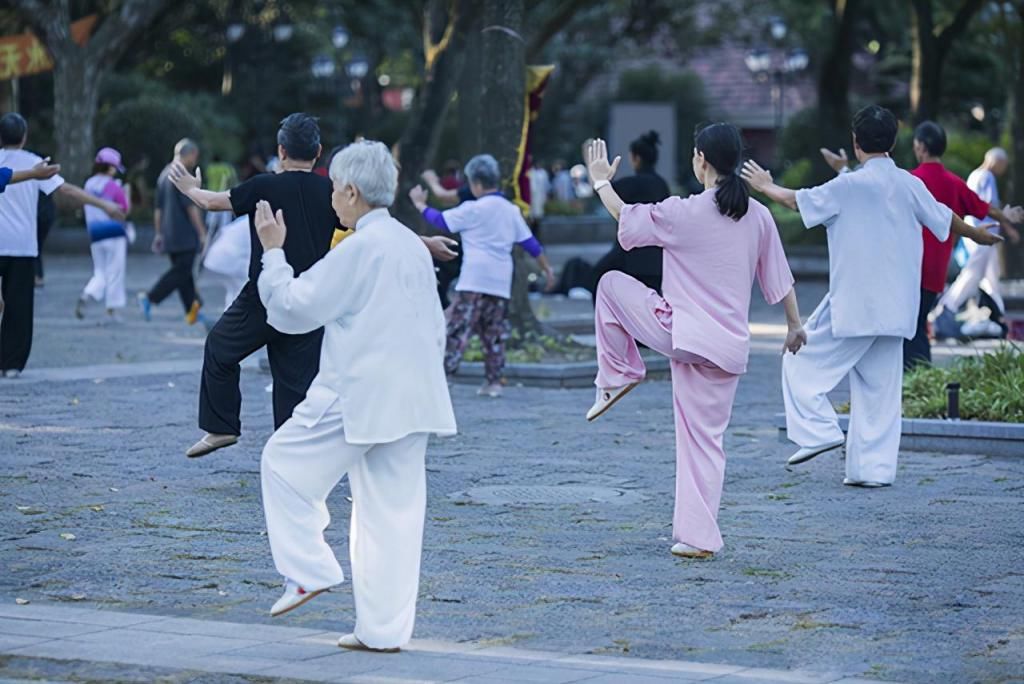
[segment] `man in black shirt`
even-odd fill
[[[277,135],[280,173],[256,175],[226,193],[201,190],[201,174],[191,175],[183,166],[175,165],[171,171],[171,179],[180,190],[203,209],[248,214],[250,218],[251,248],[249,279],[242,291],[210,331],[206,341],[199,402],[199,426],[207,434],[186,452],[189,457],[197,457],[236,443],[241,431],[240,417],[241,395],[239,387],[240,362],[266,345],[273,379],[273,402],[275,430],[289,418],[295,406],[301,402],[318,371],[323,329],[300,335],[283,334],[270,327],[256,285],[261,268],[262,247],[254,229],[253,219],[258,200],[267,200],[274,210],[282,210],[288,222],[289,232],[284,245],[286,259],[298,275],[309,268],[328,252],[338,222],[331,205],[332,185],[330,180],[310,172],[322,151],[319,128],[315,118],[297,112],[283,119]]]

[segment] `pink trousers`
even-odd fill
[[[676,438],[676,484],[672,539],[703,550],[718,551],[723,545],[717,521],[725,471],[724,435],[730,419],[739,376],[725,371],[704,358],[683,350],[673,349],[671,330],[672,307],[656,292],[624,273],[614,271],[606,274],[599,282],[595,305],[598,374],[595,384],[601,388],[612,388],[643,380],[647,371],[637,347],[637,341],[670,358]]]

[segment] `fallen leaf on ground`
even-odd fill
[[[83,594],[72,594],[70,598],[75,601],[80,601],[85,599],[87,595]]]
[[[60,536],[63,539],[68,541],[72,541],[76,539],[75,535],[71,533],[61,533]]]
[[[30,603],[31,602],[27,599],[21,598],[16,598],[14,602],[18,605],[26,605]]]
[[[89,507],[91,511],[92,510],[97,512],[101,512],[104,510],[104,506],[102,505],[94,505]]]

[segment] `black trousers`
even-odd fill
[[[918,315],[916,333],[914,338],[910,340],[904,340],[903,350],[904,354],[904,369],[909,370],[919,364],[930,364],[932,359],[927,327],[928,323],[928,314],[934,307],[938,294],[922,288],[920,306]]]
[[[241,435],[241,394],[239,386],[241,361],[266,345],[273,382],[273,405],[275,429],[279,428],[291,415],[294,409],[305,397],[310,385],[318,372],[323,329],[300,335],[290,335],[279,332],[267,324],[267,315],[260,299],[256,285],[249,282],[211,330],[206,339],[199,403],[199,427],[208,433]]]
[[[4,306],[0,328],[0,372],[10,370],[20,371],[24,369],[30,354],[33,336],[35,257],[22,257],[0,256],[0,292],[4,301]]]
[[[190,312],[193,302],[198,300],[193,274],[193,269],[197,253],[194,249],[190,251],[168,253],[171,266],[161,277],[147,295],[153,304],[160,303],[176,290],[178,291],[182,304],[186,313]]]

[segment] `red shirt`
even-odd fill
[[[989,214],[989,204],[980,199],[964,180],[946,169],[940,162],[927,162],[921,164],[910,173],[922,180],[935,199],[949,207],[957,216],[983,218]],[[924,244],[922,268],[922,289],[938,293],[944,290],[950,257],[956,241],[953,234],[945,241],[940,243],[929,230],[923,229]]]

